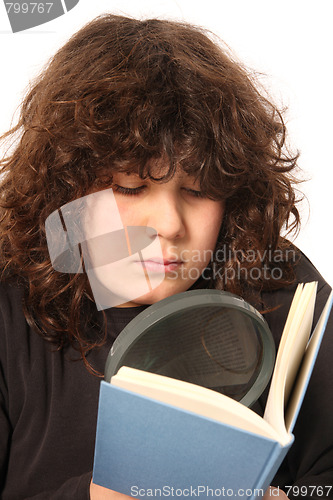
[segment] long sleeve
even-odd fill
[[[92,474],[100,378],[89,373],[75,350],[69,347],[65,350],[58,351],[29,327],[23,314],[22,305],[22,289],[0,283],[0,500],[82,500],[89,499],[89,487]],[[108,335],[105,344],[89,354],[89,361],[95,370],[103,373],[107,355],[115,338],[124,327],[143,308],[115,309],[107,312]]]
[[[55,490],[49,491],[45,490],[35,495],[27,497],[27,500],[90,500],[89,488],[91,477],[91,473],[88,473],[81,476],[72,478],[68,480]],[[15,498],[13,497],[7,497],[10,498]]]
[[[34,500],[88,500],[93,458],[99,386],[99,379],[91,374],[83,367],[83,363],[73,360],[76,353],[69,351],[65,353],[57,352],[35,333],[30,331],[21,311],[21,297],[17,290],[9,288],[5,291],[1,286],[0,295],[0,495],[2,500],[18,500],[30,498]],[[102,352],[96,359],[96,363],[102,368],[105,362],[106,352]]]

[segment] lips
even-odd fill
[[[175,270],[183,264],[183,262],[179,260],[171,259],[152,258],[148,258],[140,262],[143,264],[147,271],[156,272],[162,273],[161,272],[167,273]]]
[[[164,259],[158,258],[148,258],[147,261],[154,262],[165,265],[174,264],[179,264],[183,262],[181,261],[176,259],[172,259],[162,258]]]

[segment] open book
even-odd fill
[[[123,366],[111,380],[111,384],[102,381],[97,432],[93,482],[135,497],[164,496],[177,491],[177,496],[184,497],[199,494],[203,499],[221,495],[223,488],[237,496],[248,498],[260,497],[269,485],[293,441],[292,431],[307,387],[332,305],[333,295],[331,294],[309,341],[314,311],[317,283],[308,283],[297,288],[280,342],[265,412],[263,418],[237,401],[204,387],[152,373]]]

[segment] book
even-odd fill
[[[234,399],[205,387],[123,365],[110,381],[101,381],[93,476],[93,482],[136,498],[175,496],[179,497],[196,496],[203,498],[233,496],[251,499],[263,496],[294,440],[292,432],[312,371],[332,305],[333,293],[329,297],[310,339],[314,311],[317,283],[308,283],[297,287],[290,309],[279,346],[265,411],[264,418]]]

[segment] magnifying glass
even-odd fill
[[[104,378],[108,382],[121,366],[127,366],[159,374],[203,386],[226,395],[250,407],[259,397],[265,388],[272,373],[275,357],[275,347],[272,335],[266,321],[256,309],[239,297],[227,292],[215,290],[192,290],[169,297],[148,307],[127,325],[114,342],[107,359]]]

